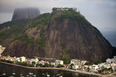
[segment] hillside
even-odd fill
[[[32,57],[36,56],[43,57],[54,58],[61,59],[67,61],[72,58],[83,59],[81,60],[98,61],[104,60],[107,58],[112,57],[112,47],[110,43],[103,37],[99,30],[92,25],[91,24],[91,23],[87,21],[85,17],[78,12],[71,8],[61,10],[60,8],[53,8],[53,12],[51,13],[47,13],[40,15],[34,19],[27,21],[26,23],[22,22],[18,23],[19,22],[10,22],[0,25],[0,44],[7,47],[3,54],[2,55],[21,56]]]

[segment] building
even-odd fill
[[[77,12],[79,12],[79,10],[78,9],[74,7],[72,8],[67,8],[69,7],[61,8],[63,7],[59,8],[56,7],[51,10],[56,11],[60,10],[63,11],[71,9]]]
[[[6,49],[6,47],[2,47],[2,45],[0,45],[0,57],[2,53],[5,49]]]
[[[72,59],[70,62],[70,64],[79,65],[81,65],[81,61],[77,59]]]
[[[73,64],[72,69],[76,69],[75,70],[79,68],[79,66],[78,65],[74,65]]]
[[[34,62],[37,64],[39,60],[37,59],[39,58],[34,58],[36,59],[30,59],[28,62],[29,64],[33,64],[31,63]]]
[[[113,71],[116,71],[116,64],[114,63],[112,63],[111,66]]]
[[[81,62],[81,65],[83,65],[87,62],[89,61],[83,60]]]
[[[111,63],[111,59],[109,58],[107,59],[106,60],[107,63]]]
[[[20,56],[20,62],[25,62],[26,61],[26,57],[22,56],[21,58]]]
[[[99,69],[100,71],[100,67],[97,65],[93,65],[89,67],[91,69],[88,71],[94,72],[98,72]]]
[[[15,60],[16,63],[17,61],[20,62],[20,58],[18,56]]]
[[[50,64],[54,66],[55,66],[55,62],[51,62]]]
[[[59,64],[63,65],[65,63],[61,60],[55,60],[55,65],[58,66]]]
[[[97,65],[101,68],[104,67],[105,63],[101,63]]]
[[[106,59],[106,62],[109,63],[116,63],[116,57],[115,57],[111,59],[110,58]]]
[[[106,65],[105,63],[103,67],[108,69],[111,68],[111,64],[106,63]]]

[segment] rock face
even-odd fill
[[[101,61],[106,59],[110,57],[112,57],[112,47],[110,43],[104,38],[97,28],[96,28],[89,23],[85,18],[85,17],[78,12],[70,8],[67,10],[68,9],[58,10],[56,8],[56,10],[49,14],[50,13],[43,14],[29,22],[28,23],[23,30],[19,28],[21,32],[15,36],[15,33],[14,35],[15,37],[12,37],[12,41],[10,35],[8,40],[8,38],[4,40],[5,41],[1,44],[4,46],[6,46],[6,50],[4,51],[2,55],[21,56],[32,57],[37,56],[51,58],[55,58],[64,60],[68,60],[74,58],[96,62],[94,61]],[[11,35],[13,36],[13,34]]]
[[[21,9],[16,9],[14,12],[12,19],[12,21],[16,20],[27,19],[32,19],[38,16],[39,14],[40,16],[40,12],[39,9],[35,8],[19,8]]]

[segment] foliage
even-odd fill
[[[43,67],[43,65],[41,64],[37,64],[36,67]]]
[[[43,25],[42,26],[40,32],[40,38],[36,40],[35,40],[31,38],[28,37],[30,36],[28,36],[23,32],[19,34],[19,35],[14,38],[14,40],[19,40],[23,42],[25,42],[30,45],[35,44],[41,47],[45,47],[46,46],[45,42],[45,38],[44,34],[46,30],[47,26],[45,25],[48,25],[50,18],[50,14],[48,13],[44,13],[46,14],[43,14],[30,21],[28,24],[29,24],[29,27],[27,29],[33,28],[34,27],[38,25],[39,24]]]
[[[55,7],[51,9],[54,11],[56,11],[58,9]]]
[[[87,71],[90,71],[90,69],[91,68],[87,67]]]
[[[45,67],[53,67],[55,66],[50,64],[46,63],[42,66]]]
[[[69,64],[70,62],[71,61],[67,58],[63,58],[62,60],[64,61],[64,64]]]
[[[64,67],[64,65],[60,64],[56,67]]]
[[[22,20],[18,21],[13,21],[4,23],[0,25],[0,29],[6,28],[8,30],[2,31],[0,31],[0,41],[2,44],[2,41],[10,37],[12,37],[17,36],[17,35],[25,30],[24,26],[26,25],[29,20]]]
[[[71,64],[70,66],[71,70],[72,68],[74,65],[75,64]]]
[[[97,30],[97,28],[92,25],[91,24],[82,14],[79,13],[81,12],[77,12],[71,8],[68,9],[70,10],[59,10],[55,13],[56,14],[51,17],[56,20],[54,21],[58,24],[64,23],[62,22],[65,20],[70,20],[74,22],[74,21],[81,25],[82,25],[86,26],[95,31],[101,36],[103,35]],[[53,8],[53,10],[56,10],[58,8]],[[57,16],[57,14],[62,14],[59,16]],[[55,28],[57,29],[56,25]]]
[[[45,40],[44,36],[41,36],[40,34],[40,39],[36,40],[34,40],[31,38],[30,38],[25,34],[20,34],[20,35],[14,38],[14,40],[20,40],[20,41],[28,43],[30,45],[35,44],[41,47],[45,47]]]
[[[2,59],[1,60],[1,61],[9,63],[13,63],[13,61]]]
[[[63,49],[63,53],[64,53],[69,55],[70,53],[70,51],[64,48]]]
[[[78,12],[76,12],[72,9],[68,9],[70,10],[66,10],[64,11],[60,10],[56,13],[61,13],[62,15],[58,17],[56,17],[54,16],[55,19],[59,21],[57,22],[58,24],[63,22],[63,20],[68,19],[74,21],[76,21],[81,24],[86,25],[90,25],[90,24],[85,18],[85,17]]]
[[[30,65],[26,62],[17,62],[16,64],[22,65],[24,66],[28,66]]]
[[[30,26],[30,27],[34,27],[38,25],[39,24],[44,25],[48,25],[48,24],[50,20],[50,13],[47,13],[40,15],[31,21],[29,22]]]
[[[95,61],[97,62],[93,62],[93,64],[97,64],[95,65],[105,62],[103,61]]]
[[[62,57],[61,58],[64,62],[64,64],[69,64],[70,63],[69,54],[70,56],[70,51],[64,48],[62,48]]]
[[[91,62],[86,62],[85,65],[93,65],[93,63]]]
[[[96,64],[96,65],[104,62],[105,61],[98,61],[94,62],[86,62],[85,65],[91,65]]]
[[[45,62],[44,67],[49,67],[50,66],[47,62],[46,64]]]
[[[108,68],[107,70],[107,68],[104,68],[100,71],[98,72],[100,73],[106,74],[110,72],[112,73],[113,72],[112,68]]]
[[[32,63],[33,67],[36,63],[34,60]]]

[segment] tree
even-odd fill
[[[32,66],[35,66],[36,62],[34,60],[32,63]]]
[[[35,66],[39,67],[43,67],[43,65],[42,64],[38,64]]]
[[[70,65],[71,69],[73,69],[71,68],[75,65],[73,64]]]
[[[64,65],[60,64],[56,67],[64,67]]]
[[[49,67],[49,64],[47,63],[44,64],[45,67]]]
[[[90,68],[88,66],[87,71],[90,71]]]
[[[90,62],[86,62],[85,65],[92,65],[94,63]]]

